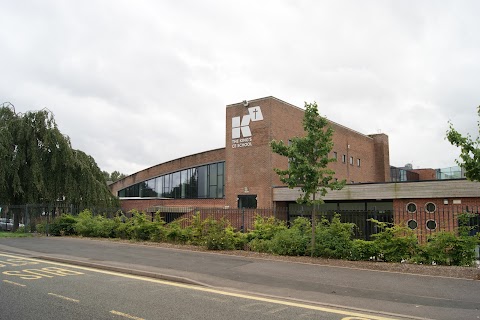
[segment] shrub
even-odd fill
[[[352,223],[342,223],[340,220],[340,215],[335,215],[330,222],[324,218],[320,220],[316,227],[316,246],[314,250],[314,256],[320,256],[330,258],[344,259],[350,256],[351,253],[352,239],[354,224]]]
[[[271,252],[272,243],[271,245],[272,240],[268,240],[255,238],[247,242],[246,247],[247,250],[258,252],[272,253]],[[248,234],[247,236],[247,241],[248,239]]]
[[[37,223],[35,227],[36,228],[36,232],[39,233],[45,233],[46,229],[46,224],[42,222],[43,223]]]
[[[167,225],[166,226],[165,239],[170,242],[179,243],[187,243],[189,239],[189,235],[187,230],[181,227],[181,223],[183,222],[183,219],[177,219]]]
[[[247,235],[248,240],[250,241],[254,239],[265,240],[269,240],[273,238],[275,234],[282,230],[286,230],[287,228],[284,222],[274,218],[275,217],[270,217],[266,218],[259,215],[256,215],[254,223],[254,228]]]
[[[145,241],[150,240],[151,236],[155,233],[156,225],[149,221],[146,216],[144,212],[139,212],[136,210],[131,210],[132,216],[130,220],[130,225],[129,234],[131,239]]]
[[[308,245],[310,240],[311,224],[309,220],[303,217],[299,217],[293,221],[292,225],[289,229],[285,229],[279,230],[268,244],[270,246],[269,251],[275,254],[281,255],[300,256],[305,255],[307,250]]]
[[[388,262],[400,262],[406,260],[416,259],[420,251],[419,249],[417,236],[414,231],[405,226],[394,225],[394,226],[388,228],[387,223],[375,221],[373,218],[372,221],[378,224],[382,231],[372,236],[375,244],[378,249],[378,257]]]
[[[74,228],[77,234],[82,236],[89,237],[114,237],[115,235],[116,224],[115,220],[107,218],[101,215],[94,216],[90,210],[87,209],[81,212],[80,212],[77,218],[77,222],[75,223]]]
[[[165,222],[161,216],[160,217],[160,212],[155,213],[155,218],[153,223],[153,227],[150,234],[150,240],[153,241],[160,242],[165,240],[166,239],[166,235]]]
[[[53,219],[53,220],[49,225],[49,234],[56,236],[65,235],[75,235],[76,233],[75,229],[75,225],[77,221],[76,217],[75,217],[70,214],[63,214],[59,216]]]
[[[204,221],[201,220],[201,216],[199,211],[197,211],[192,217],[190,222],[191,222],[190,226],[188,227],[186,231],[188,235],[189,240],[187,241],[194,245],[203,245],[205,240],[204,237],[206,233],[206,231],[205,227],[208,222],[211,218],[211,217],[208,218]]]
[[[209,217],[204,221],[203,225],[203,229],[205,234],[203,237],[205,245],[209,250],[232,250],[244,245],[244,237],[239,235],[225,219],[217,220]]]
[[[452,232],[448,232],[442,231],[435,234],[428,238],[428,242],[423,247],[424,254],[423,255],[425,263],[434,263],[442,265],[448,265],[469,266],[473,264],[475,259],[475,253],[474,251],[477,244],[477,239],[474,237],[463,235],[457,236]]]
[[[349,258],[351,260],[370,260],[377,257],[379,249],[376,242],[372,241],[368,241],[359,239],[354,239],[351,245],[351,252]]]

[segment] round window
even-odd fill
[[[410,219],[407,223],[408,227],[413,230],[417,229],[418,225],[417,221],[416,221],[412,219],[411,221]]]
[[[432,220],[428,220],[426,223],[426,226],[428,230],[435,230],[437,228],[437,224],[436,221]]]
[[[425,205],[425,209],[427,213],[434,213],[436,210],[436,205],[434,203],[430,202]]]
[[[408,203],[406,207],[408,213],[415,213],[417,209],[417,207],[415,203]]]

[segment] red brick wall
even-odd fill
[[[394,223],[399,224],[406,225],[409,220],[415,220],[419,226],[415,230],[415,231],[421,242],[426,241],[427,236],[439,231],[455,231],[458,226],[457,215],[468,210],[477,213],[480,208],[480,198],[425,198],[423,199],[397,199],[393,200],[394,216]],[[414,203],[418,210],[414,213],[408,213],[406,208],[409,203]],[[437,226],[436,230],[428,230],[426,225],[429,220],[435,221]],[[426,207],[426,203],[434,203],[436,208],[434,212],[427,212]],[[454,200],[462,202],[454,205]],[[444,200],[448,200],[448,204],[444,204]]]
[[[419,175],[419,179],[417,180],[421,181],[436,180],[436,170],[434,169],[412,169],[414,170],[409,170],[416,173]]]
[[[182,207],[193,207],[216,208],[224,208],[225,204],[225,199],[125,199],[120,201],[122,210],[125,212],[135,209],[141,211],[145,211],[149,208],[155,206]]]
[[[272,186],[283,185],[272,168],[287,168],[288,162],[286,158],[272,153],[269,143],[273,140],[288,142],[292,137],[304,135],[302,122],[304,114],[304,110],[272,97],[269,97],[250,101],[247,108],[241,103],[227,106],[226,119],[226,191],[227,205],[233,208],[237,206],[236,200],[238,195],[257,194],[257,203],[259,208],[272,207]],[[334,130],[333,138],[334,146],[332,152],[337,152],[338,161],[329,165],[336,172],[336,176],[339,180],[346,179],[348,183],[371,182],[385,182],[390,180],[390,172],[388,146],[388,137],[383,134],[367,136],[333,122],[329,122]],[[250,128],[252,132],[252,146],[241,148],[232,148],[232,117],[241,117],[248,114],[248,107],[260,106],[264,120],[250,123]],[[346,162],[342,163],[342,155],[346,155]],[[350,157],[353,157],[353,164],[350,164]],[[360,158],[360,166],[357,165]]]
[[[250,122],[250,128],[252,132],[252,146],[240,148],[232,148],[232,117],[242,117],[248,114],[248,108],[241,103],[227,106],[226,111],[226,148],[208,151],[174,160],[151,167],[136,173],[111,185],[110,189],[115,196],[119,190],[135,184],[165,174],[213,162],[225,161],[225,200],[221,199],[216,205],[237,208],[237,195],[256,195],[258,208],[269,208],[273,207],[272,187],[282,185],[279,178],[272,168],[287,168],[288,164],[287,159],[272,153],[269,143],[273,140],[283,140],[286,144],[292,137],[304,135],[302,123],[304,110],[275,98],[268,97],[250,101],[248,107],[260,106],[263,116],[263,121]],[[383,182],[390,180],[388,149],[388,137],[382,134],[369,136],[362,134],[330,121],[334,133],[333,137],[334,147],[332,151],[337,153],[338,161],[330,164],[339,180],[346,179],[348,183]],[[124,200],[128,201],[140,201],[138,205],[125,202],[125,206],[146,206],[142,203],[154,201],[159,203],[163,201],[169,205],[177,205],[191,206],[192,200],[181,199],[177,200]],[[347,162],[342,163],[342,157],[345,153]],[[350,164],[350,157],[353,157],[353,164]],[[357,165],[360,158],[360,166]]]

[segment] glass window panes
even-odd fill
[[[176,172],[172,174],[172,198],[179,198],[181,197],[180,188],[181,185],[180,172]]]
[[[407,212],[411,213],[415,213],[417,209],[416,204],[414,203],[408,203],[406,207],[407,211]]]
[[[418,225],[418,223],[414,220],[412,220],[414,219],[410,220],[407,222],[407,226],[411,229],[413,230],[417,229]]]
[[[434,230],[437,228],[437,224],[436,221],[432,220],[428,220],[426,223],[426,228],[429,230]]]
[[[198,168],[198,198],[207,198],[208,194],[208,167],[206,166],[202,166]]]
[[[188,199],[197,198],[223,198],[224,194],[225,176],[224,172],[225,168],[224,162],[220,162],[183,170],[167,174],[156,178],[141,182],[118,191],[118,197],[145,197],[182,198]]]
[[[436,208],[435,204],[431,202],[430,202],[425,205],[426,212],[431,213],[435,212]]]

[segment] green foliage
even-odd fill
[[[205,234],[204,238],[206,247],[210,250],[231,250],[235,249],[235,240],[233,228],[229,224],[225,219],[219,220],[219,221],[208,217],[205,221]]]
[[[183,221],[183,219],[178,219],[168,224],[168,227],[166,228],[165,239],[170,242],[176,243],[180,243],[184,244],[188,242],[190,238],[189,233],[187,228],[182,228],[181,224]]]
[[[106,172],[108,171],[102,171],[102,174],[106,182],[111,181],[111,182],[115,182],[122,179],[126,177],[126,175],[118,171],[114,171],[111,173]]]
[[[69,138],[60,132],[54,119],[53,113],[46,109],[22,113],[16,113],[13,105],[4,103],[0,108],[0,203],[9,204],[44,203],[52,203],[61,198],[75,204],[108,206],[118,204],[106,185],[103,176],[94,159],[81,151],[72,149]]]
[[[327,167],[330,162],[337,161],[329,156],[333,146],[332,136],[334,131],[329,125],[327,119],[319,115],[317,104],[315,103],[305,103],[305,112],[303,120],[303,128],[305,132],[305,136],[301,137],[293,137],[288,145],[282,141],[271,141],[271,147],[273,152],[288,158],[289,164],[288,169],[281,169],[275,168],[274,170],[279,176],[281,181],[290,188],[301,187],[302,194],[297,200],[298,203],[313,205],[312,216],[312,232],[311,243],[313,247],[316,244],[315,237],[316,236],[315,229],[316,225],[315,216],[315,205],[323,203],[322,198],[316,198],[318,193],[323,198],[327,193],[327,189],[336,190],[343,188],[345,181],[335,181],[334,176],[335,172]]]
[[[76,234],[75,225],[77,221],[76,217],[75,217],[70,214],[63,214],[53,219],[53,220],[49,225],[49,234],[56,236],[65,235],[74,235]]]
[[[395,262],[408,261],[415,257],[417,257],[419,253],[418,239],[414,231],[405,226],[393,225],[395,226],[390,226],[386,223],[371,219],[371,221],[376,223],[383,231],[372,236],[374,239],[375,244],[378,249],[379,253],[378,257],[388,262]]]
[[[287,144],[282,141],[272,141],[271,144],[272,151],[289,159],[289,168],[284,170],[280,169],[274,169],[276,173],[280,176],[280,180],[290,188],[300,187],[303,193],[297,202],[301,203],[314,204],[319,201],[315,201],[314,195],[319,192],[321,196],[325,196],[327,192],[327,188],[334,189],[339,189],[343,187],[343,183],[333,181],[333,176],[335,172],[327,168],[328,164],[337,160],[329,157],[333,144],[332,138],[333,130],[329,125],[326,118],[319,115],[317,105],[315,102],[311,104],[305,103],[305,112],[303,122],[303,127],[306,134],[304,137],[294,137],[290,140],[290,144]]]
[[[38,223],[34,226],[36,227],[36,232],[40,234],[44,234],[46,231],[46,224],[44,223]]]
[[[111,220],[100,214],[95,216],[87,209],[77,216],[66,214],[55,218],[48,226],[50,235],[78,235],[92,237],[115,237],[143,241],[166,241],[174,243],[191,244],[203,246],[210,250],[225,250],[244,249],[281,255],[299,256],[308,255],[329,258],[357,260],[383,260],[389,262],[409,262],[448,265],[472,265],[474,260],[474,250],[479,241],[478,237],[469,236],[470,227],[468,225],[470,214],[459,214],[459,228],[457,233],[449,232],[438,232],[429,237],[427,244],[419,245],[414,231],[402,226],[392,226],[372,219],[382,231],[373,236],[374,241],[352,240],[354,224],[341,222],[339,215],[335,215],[330,222],[323,217],[317,224],[315,248],[312,252],[309,236],[312,230],[310,220],[303,217],[296,218],[288,229],[284,222],[271,217],[256,216],[253,230],[246,234],[236,231],[225,218],[218,220],[211,217],[202,220],[199,213],[194,214],[187,228],[182,227],[184,220],[178,220],[166,225],[158,212],[152,222],[143,212],[132,211],[132,218],[126,218],[122,213]],[[46,222],[36,224],[37,232],[46,233]]]
[[[129,212],[132,214],[132,218],[129,221],[130,226],[129,231],[130,238],[134,240],[138,240],[143,241],[150,240],[152,236],[155,232],[157,226],[153,223],[149,221],[144,212],[138,212],[137,210],[133,210]]]
[[[31,237],[32,235],[31,233],[13,232],[6,232],[0,231],[0,238],[18,238],[27,237]]]
[[[269,217],[263,217],[259,215],[255,215],[254,228],[247,235],[248,242],[254,239],[263,240],[271,240],[275,234],[283,230],[287,229],[285,222],[279,220],[274,218],[273,216]]]
[[[449,123],[449,129],[446,135],[447,140],[453,145],[461,148],[460,160],[457,160],[458,165],[462,166],[465,170],[466,175],[467,179],[474,181],[480,181],[480,139],[479,135],[475,140],[468,134],[466,136],[462,136],[459,132],[455,130],[452,123]],[[477,110],[477,113],[480,117],[480,105]],[[480,134],[480,122],[477,121],[478,128]]]
[[[353,260],[362,260],[367,261],[375,258],[379,255],[379,251],[376,241],[369,241],[358,239],[354,239],[351,244],[351,253],[348,259]]]
[[[17,233],[26,233],[27,231],[25,226],[20,226],[22,227],[16,228],[18,229],[14,231]]]
[[[152,223],[154,226],[151,231],[150,234],[150,239],[151,241],[160,242],[164,241],[166,237],[166,233],[165,222],[160,215],[160,212],[156,212],[154,220]]]
[[[288,229],[279,230],[274,236],[271,241],[268,242],[269,247],[269,251],[275,254],[281,255],[298,256],[302,256],[306,254],[310,238],[311,226],[309,219],[301,217],[297,217],[293,222],[290,228]]]
[[[101,215],[97,215],[93,216],[92,212],[88,209],[79,213],[76,223],[74,227],[77,234],[86,237],[100,237],[107,238],[116,236],[116,230],[118,226],[119,222],[117,219],[110,219],[105,217]]]
[[[475,237],[463,236],[457,236],[452,232],[443,232],[438,232],[428,238],[428,242],[424,247],[424,252],[423,256],[426,263],[433,263],[441,265],[448,265],[469,266],[474,263],[475,255],[474,250],[478,242]]]
[[[344,259],[350,256],[351,251],[354,223],[341,223],[339,215],[335,215],[330,223],[325,217],[317,224],[316,233],[316,245],[313,254],[315,256],[320,256],[330,258]]]

